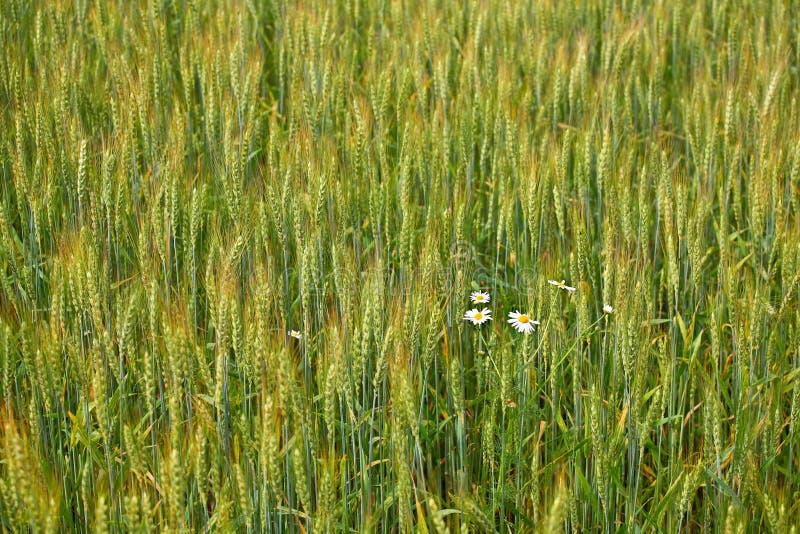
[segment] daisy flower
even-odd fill
[[[603,312],[607,314],[612,314],[614,310],[612,306],[607,304],[605,304],[602,308]]]
[[[564,279],[559,282],[555,280],[548,280],[548,283],[557,287],[561,289],[563,289],[571,293],[572,292],[576,291],[576,289],[577,288],[566,285]]]
[[[302,338],[302,333],[298,331],[294,330],[289,330],[288,332],[288,336],[292,337],[299,340]]]
[[[517,331],[527,334],[531,333],[534,329],[534,325],[540,325],[539,321],[532,320],[528,314],[515,311],[508,314],[509,318],[507,322],[511,324]]]
[[[490,302],[490,296],[488,292],[482,291],[473,291],[470,295],[470,300],[474,303],[484,304]]]
[[[480,312],[476,307],[472,309],[467,311],[462,319],[470,321],[475,325],[480,325],[492,319],[491,314],[491,310],[487,308],[483,308]]]

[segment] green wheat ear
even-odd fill
[[[152,530],[341,531],[550,531],[615,530],[792,531],[800,482],[798,334],[800,163],[796,15],[787,2],[419,2],[350,1],[334,6],[285,1],[152,2],[0,3],[0,468],[0,529],[12,531]],[[493,318],[478,330],[464,320],[471,287],[490,291]],[[508,312],[520,307],[542,323],[524,337],[508,324]],[[563,278],[575,294],[546,284]]]

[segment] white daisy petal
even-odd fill
[[[302,333],[298,331],[294,330],[289,330],[288,332],[288,336],[292,337],[299,340],[300,339],[302,338]]]
[[[476,307],[472,309],[467,311],[462,319],[472,322],[474,326],[475,325],[480,325],[492,319],[491,314],[491,310],[487,308],[483,308],[480,312]]]
[[[470,295],[470,300],[474,303],[486,303],[490,302],[490,296],[488,292],[482,291],[473,291]]]
[[[532,320],[528,314],[515,311],[508,314],[509,318],[507,322],[509,323],[519,332],[527,334],[533,332],[535,325],[540,325],[539,321]]]
[[[571,286],[566,285],[565,280],[561,280],[560,282],[555,280],[548,280],[548,283],[566,291],[571,292],[569,293],[576,291],[576,288]]]
[[[608,314],[612,314],[614,310],[612,306],[608,304],[605,304],[602,309],[604,313]]]

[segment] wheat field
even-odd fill
[[[725,0],[136,0],[0,0],[0,532],[371,532],[375,533],[566,532],[796,532],[800,518],[800,16],[793,1]]]

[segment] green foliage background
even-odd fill
[[[794,2],[703,0],[670,1],[343,0],[329,2],[246,0],[0,1],[0,531],[472,532],[641,531],[783,532],[796,527],[800,516],[800,320],[800,163],[798,105],[800,22]],[[463,321],[471,289],[490,290],[494,321],[477,328]],[[518,308],[542,323],[530,337],[513,332],[504,318]],[[545,283],[563,279],[578,289],[573,295]]]

